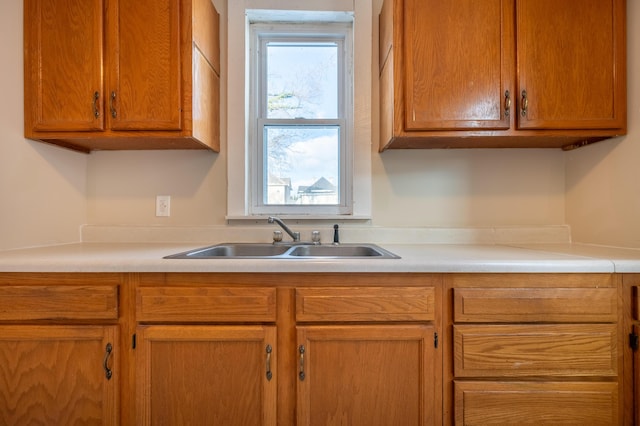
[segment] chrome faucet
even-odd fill
[[[292,237],[294,242],[299,242],[300,240],[300,234],[301,233],[292,231],[282,220],[277,217],[272,216],[268,217],[268,223],[276,223],[288,234]]]

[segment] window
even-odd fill
[[[254,22],[251,26],[251,54],[250,59],[251,81],[250,152],[252,156],[252,214],[303,214],[311,212],[326,214],[351,214],[352,105],[352,54],[351,23],[310,23],[286,24]]]
[[[220,154],[227,157],[227,220],[260,220],[269,215],[300,219],[371,219],[372,147],[372,75],[378,71],[372,64],[374,18],[370,0],[247,0],[227,2],[227,48],[223,57],[223,77],[228,83],[222,86],[222,99],[227,101],[223,113],[226,117],[226,149]],[[304,79],[295,85],[290,57],[295,57]]]

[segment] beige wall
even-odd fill
[[[80,240],[79,225],[86,222],[86,174],[87,156],[66,150],[25,140],[23,136],[23,24],[22,1],[4,0],[0,2],[0,118],[0,249],[61,243]]]
[[[567,211],[567,222],[571,224],[573,241],[640,248],[640,24],[640,2],[633,0],[627,0],[628,24],[627,50],[628,96],[628,133],[625,137],[591,146],[568,153],[566,159],[567,181],[566,195]]]
[[[376,152],[377,126],[373,128],[373,226],[494,226],[571,224],[575,240],[640,247],[640,227],[635,220],[640,217],[640,169],[634,164],[640,156],[640,130],[633,124],[640,116],[640,106],[634,99],[640,96],[640,80],[630,81],[629,136],[567,153],[557,150],[433,150]],[[0,69],[0,184],[0,249],[62,242],[77,241],[81,224],[202,226],[224,224],[226,211],[226,161],[223,130],[223,149],[220,154],[186,151],[150,152],[99,152],[86,155],[27,141],[23,138],[22,51],[22,1],[1,1],[0,6],[0,54],[3,59]],[[633,52],[640,50],[640,26],[629,32],[629,76],[636,77],[640,69],[640,58]],[[171,218],[155,218],[155,195],[172,195]],[[640,8],[636,1],[629,0],[629,22],[640,19]],[[377,101],[377,81],[374,77],[373,103]],[[382,0],[373,0],[376,15]],[[223,0],[214,3],[224,13]],[[228,188],[239,192],[243,188]]]
[[[378,129],[373,125],[373,225],[381,226],[476,226],[564,224],[564,167],[563,152],[554,150],[526,150],[390,151],[380,154],[376,152]],[[218,225],[225,223],[226,205],[226,149],[219,154],[178,152],[114,153],[93,153],[89,160],[89,222],[93,224]],[[154,199],[157,194],[172,195],[172,217],[156,218],[154,214]],[[371,69],[374,75],[373,102],[377,103],[377,48],[373,48],[374,62]],[[374,0],[374,13],[376,18],[382,2]],[[374,124],[378,112],[374,107]],[[228,188],[234,192],[243,188]]]

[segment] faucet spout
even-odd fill
[[[300,240],[300,234],[301,233],[292,231],[280,218],[272,216],[268,217],[268,223],[277,223],[286,233],[292,237],[294,242],[299,242]]]

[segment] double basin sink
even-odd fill
[[[289,244],[247,243],[224,243],[167,256],[164,258],[171,259],[292,259],[351,259],[355,258],[378,259],[398,259],[398,256],[374,244],[354,244],[320,245],[293,243]]]

